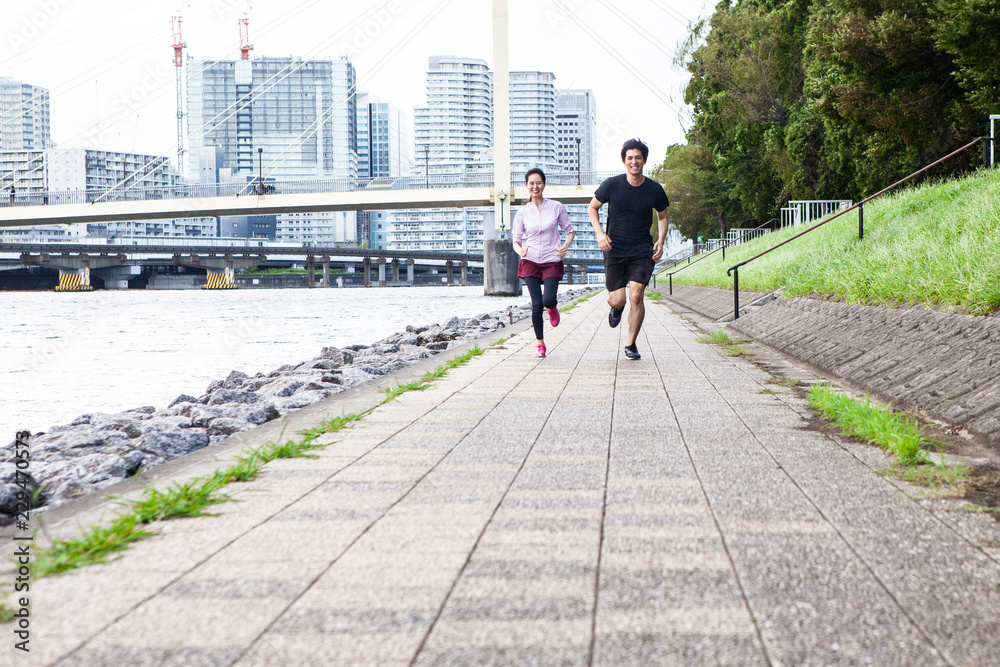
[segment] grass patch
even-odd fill
[[[740,338],[733,338],[729,336],[727,332],[720,328],[711,331],[699,337],[696,342],[716,345],[722,347],[721,354],[728,357],[739,357],[750,356],[753,354],[743,345],[746,341]]]
[[[858,214],[854,211],[740,269],[740,289],[766,293],[782,288],[786,296],[830,295],[853,303],[874,304],[897,303],[921,303],[953,307],[981,315],[1000,307],[1000,235],[996,222],[1000,217],[1000,169],[987,169],[964,178],[929,183],[880,198],[865,207],[865,239],[858,242]],[[782,229],[729,249],[725,261],[718,252],[674,276],[674,283],[732,288],[732,277],[726,275],[726,269],[804,230],[805,226]]]
[[[90,565],[106,563],[109,559],[125,550],[134,542],[157,534],[147,527],[149,523],[186,517],[209,516],[208,508],[232,499],[223,490],[228,484],[248,481],[258,476],[264,465],[276,459],[304,457],[314,457],[313,451],[328,445],[314,442],[319,436],[339,431],[370,414],[371,410],[364,412],[328,417],[312,428],[300,431],[302,441],[288,440],[282,443],[269,443],[239,455],[233,464],[210,475],[196,478],[187,482],[174,484],[162,491],[148,487],[141,499],[124,503],[125,509],[109,526],[93,526],[78,538],[56,541],[47,548],[36,548],[35,579]],[[384,390],[386,397],[383,404],[408,391],[421,390],[428,388],[428,380],[442,377],[449,371],[484,353],[483,349],[476,345],[468,351],[442,364],[419,380]],[[0,623],[12,617],[13,612],[0,600]]]
[[[918,425],[913,418],[899,413],[894,413],[884,407],[872,405],[869,398],[863,402],[841,393],[834,392],[829,385],[817,384],[810,388],[810,404],[839,428],[844,434],[854,436],[867,443],[876,445],[896,455],[903,466],[928,463],[927,452],[921,447],[930,440],[921,433]]]
[[[651,300],[661,300],[664,298],[661,293],[654,291],[646,289],[645,292],[645,298]]]
[[[767,384],[772,384],[787,387],[794,387],[798,385],[798,381],[788,378],[770,377],[764,382]]]
[[[600,291],[596,291],[588,294],[576,300],[571,303],[559,308],[559,312],[567,312],[584,303],[595,296]]]
[[[92,527],[79,538],[54,542],[50,547],[37,551],[34,572],[36,580],[46,576],[63,572],[88,565],[106,563],[110,557],[123,551],[132,543],[141,539],[153,536],[155,532],[145,529],[134,514],[129,513],[118,517],[111,525],[105,527],[99,526]]]
[[[388,402],[396,399],[404,393],[411,391],[421,391],[427,389],[431,385],[427,382],[418,380],[403,384],[398,384],[393,387],[380,390],[385,394],[385,398],[383,402]]]
[[[966,467],[959,465],[948,466],[943,464],[938,464],[903,466],[895,466],[889,469],[888,474],[894,477],[917,485],[931,487],[941,496],[960,497],[964,494],[965,484],[968,478],[968,471]]]
[[[718,345],[731,345],[743,341],[739,339],[734,339],[729,336],[727,332],[722,329],[716,329],[698,337],[697,342]]]
[[[6,623],[14,618],[14,610],[7,605],[5,601],[0,601],[0,624]]]
[[[507,342],[508,338],[501,338],[497,340],[490,344],[491,347],[495,347],[500,346]]]

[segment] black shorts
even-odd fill
[[[644,255],[624,258],[605,257],[605,277],[606,289],[611,292],[627,287],[629,282],[637,282],[645,285],[649,284],[654,268],[654,261],[650,255]]]

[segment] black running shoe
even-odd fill
[[[611,328],[616,328],[620,324],[623,311],[611,307],[608,318],[609,324]]]
[[[639,353],[635,344],[625,347],[625,353],[628,359],[633,360],[637,360],[641,359],[641,354]]]

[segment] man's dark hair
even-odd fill
[[[543,186],[546,182],[546,178],[544,172],[539,168],[535,167],[528,170],[525,175],[525,183],[527,184],[528,180],[532,174],[538,174],[543,182]]]
[[[628,150],[640,150],[645,162],[648,158],[649,149],[647,145],[637,138],[632,138],[625,142],[621,150],[621,158],[624,163],[624,161]]]

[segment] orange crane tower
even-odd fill
[[[174,64],[176,72],[176,107],[177,129],[177,165],[178,171],[184,173],[184,121],[183,98],[183,52],[187,45],[182,38],[181,25],[182,15],[174,15],[172,19],[172,24],[174,59]]]

